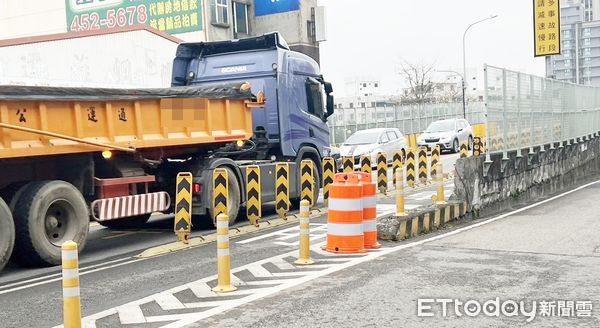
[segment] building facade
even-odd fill
[[[546,76],[557,80],[587,85],[600,85],[600,0],[571,0],[561,3],[561,54],[553,56],[546,56]]]
[[[142,24],[174,36],[186,42],[216,41],[240,38],[278,31],[283,35],[292,50],[300,51],[319,61],[318,41],[324,41],[324,9],[317,7],[317,0],[122,0],[55,0],[33,1],[5,0],[0,2],[0,40],[37,36],[69,32],[75,33],[114,28],[120,28]]]

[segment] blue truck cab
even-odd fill
[[[265,98],[264,107],[252,109],[253,137],[249,142],[253,147],[240,151],[231,144],[220,149],[207,151],[205,155],[198,155],[198,164],[188,170],[194,174],[194,183],[200,184],[205,192],[194,196],[192,212],[201,215],[208,214],[214,218],[214,208],[212,204],[212,169],[219,167],[229,169],[228,212],[231,221],[236,219],[239,208],[246,203],[246,166],[259,164],[261,171],[261,196],[263,203],[275,201],[275,162],[289,162],[289,198],[298,203],[300,195],[300,161],[312,159],[314,170],[313,199],[317,199],[321,184],[322,158],[330,153],[327,118],[333,114],[334,108],[333,103],[332,86],[323,79],[317,62],[308,56],[291,50],[279,33],[274,32],[255,37],[226,41],[191,43],[182,43],[178,47],[173,66],[172,87],[199,85],[207,87],[234,82],[249,82],[254,95],[262,93]]]
[[[295,159],[307,152],[315,152],[319,159],[329,152],[329,131],[326,123],[327,119],[333,112],[333,100],[331,84],[324,81],[317,63],[311,58],[303,54],[292,51],[279,33],[275,32],[260,36],[236,40],[214,42],[186,43],[179,45],[173,68],[172,86],[197,85],[207,85],[225,82],[250,82],[254,95],[263,92],[266,100],[264,108],[254,109],[252,115],[255,142],[259,143],[256,148],[265,150],[255,157]]]

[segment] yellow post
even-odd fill
[[[333,182],[336,170],[335,169],[335,160],[331,157],[324,157],[323,160],[323,198],[326,205],[328,204],[330,186]]]
[[[430,176],[433,178],[436,174],[436,170],[437,164],[440,160],[440,154],[441,150],[439,145],[434,145],[436,146],[432,147],[431,153],[430,168]]]
[[[380,192],[385,195],[387,191],[387,157],[385,153],[379,152],[377,154],[377,186]]]
[[[360,162],[361,170],[362,172],[371,174],[372,172],[372,166],[371,159],[370,155],[362,155],[360,158]]]
[[[350,173],[354,171],[354,157],[352,156],[344,156],[342,159],[343,172],[346,173]]]
[[[437,164],[436,172],[437,190],[437,195],[432,197],[436,198],[434,200],[437,205],[446,204],[444,192],[443,170],[443,166],[442,162]]]
[[[289,163],[276,163],[276,211],[279,217],[283,219],[287,219],[287,214],[289,211]]]
[[[262,216],[262,203],[261,190],[260,167],[257,165],[250,165],[246,167],[246,178],[247,186],[246,190],[247,194],[247,204],[246,208],[247,212],[247,216],[252,225],[259,226],[259,221]]]
[[[229,240],[229,230],[228,226],[229,222],[229,217],[225,214],[219,214],[217,218],[217,258],[218,280],[218,285],[211,290],[220,293],[228,292],[236,290],[237,288],[231,284],[230,263]]]
[[[399,170],[403,169],[402,155],[402,151],[395,151],[394,153],[393,151],[392,163],[393,183],[395,187],[396,181],[396,171]]]
[[[314,263],[310,255],[310,240],[309,223],[310,205],[307,200],[302,200],[300,204],[300,215],[299,222],[300,226],[299,239],[299,257],[295,264],[304,265],[309,265]]]
[[[314,198],[313,192],[314,180],[313,168],[313,164],[312,160],[301,160],[301,200],[305,199],[309,201],[309,206],[314,206],[316,202]]]
[[[428,177],[427,160],[427,147],[420,147],[418,153],[418,176],[421,183],[422,184],[426,184],[427,182]]]
[[[407,153],[406,166],[407,183],[410,188],[414,187],[415,183],[416,176],[415,175],[415,152],[413,149],[409,149]]]
[[[78,245],[72,241],[68,241],[62,244],[62,261],[63,295],[63,308],[64,328],[77,328],[81,327],[81,311],[78,264]]]
[[[398,169],[395,174],[396,182],[396,216],[406,216],[405,208],[404,193],[404,184],[403,169]]]
[[[188,243],[188,239],[191,232],[192,184],[193,177],[191,172],[181,172],[177,174],[176,181],[176,199],[175,210],[174,231],[178,238],[178,240],[186,244]]]

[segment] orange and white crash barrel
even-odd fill
[[[364,245],[362,186],[360,182],[360,175],[356,173],[341,173],[336,175],[333,182],[330,187],[327,233],[327,244],[322,248],[327,251],[334,253],[362,253],[366,252]]]
[[[376,184],[372,180],[371,174],[360,172],[359,174],[362,187],[363,220],[364,240],[364,247],[368,249],[373,249],[380,248],[381,246],[377,239],[377,235],[376,204],[377,200],[376,196],[377,188]]]

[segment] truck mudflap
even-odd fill
[[[170,206],[170,195],[166,192],[155,192],[145,194],[108,198],[95,200],[91,205],[91,209],[92,217],[97,221],[106,221],[152,213],[166,211]]]

